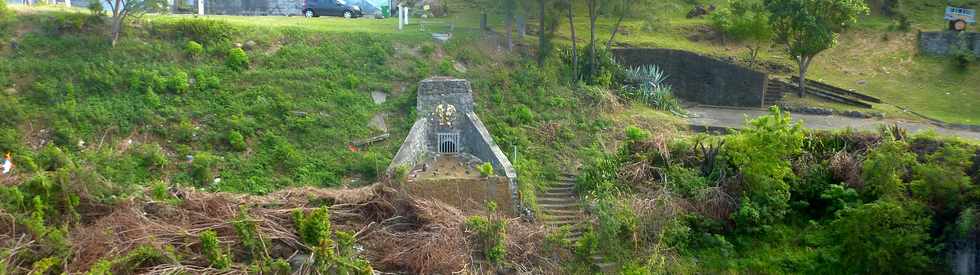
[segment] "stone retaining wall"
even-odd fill
[[[748,107],[760,107],[764,105],[764,95],[768,80],[767,74],[746,68],[724,61],[690,52],[670,49],[644,48],[613,49],[612,52],[619,62],[628,67],[636,67],[646,65],[657,65],[668,74],[667,83],[671,85],[676,96],[682,99],[708,105]]]
[[[959,41],[961,35],[963,36],[967,43],[967,47],[973,51],[976,56],[980,57],[980,33],[974,32],[965,32],[961,34],[956,32],[950,31],[945,31],[941,32],[919,32],[918,37],[919,45],[919,49],[922,53],[934,55],[948,55]]]
[[[421,179],[405,186],[408,193],[421,198],[437,199],[465,211],[473,211],[485,209],[485,201],[490,200],[496,203],[499,210],[512,216],[518,213],[511,211],[515,208],[508,191],[509,187],[508,179],[503,177],[492,177],[487,179],[459,179],[455,178]],[[479,213],[463,213],[471,215]]]

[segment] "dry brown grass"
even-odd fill
[[[834,180],[846,183],[846,186],[860,190],[864,185],[862,177],[862,163],[855,154],[848,153],[844,151],[840,151],[831,157],[829,164],[829,167]]]

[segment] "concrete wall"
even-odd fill
[[[666,72],[669,76],[667,83],[671,85],[676,96],[685,100],[710,105],[726,106],[759,107],[764,105],[764,91],[768,78],[767,74],[759,72],[723,61],[689,52],[679,50],[646,48],[648,49],[613,49],[612,53],[620,63],[628,67],[635,67],[653,64],[658,66]]]
[[[919,44],[919,48],[922,53],[936,55],[948,55],[959,41],[959,35],[957,32],[947,31],[943,32],[920,32],[918,36]],[[976,56],[980,57],[980,33],[974,32],[966,32],[960,35],[966,35],[967,47],[973,51]]]
[[[396,154],[388,168],[388,171],[392,171],[399,166],[405,165],[411,169],[418,165],[424,160],[429,157],[429,142],[427,141],[428,133],[430,130],[429,123],[423,119],[419,119],[414,124],[405,140]]]

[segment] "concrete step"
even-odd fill
[[[574,186],[553,186],[544,191],[544,192],[557,193],[575,193],[575,189]]]
[[[579,202],[578,198],[576,197],[555,198],[549,197],[539,197],[536,201],[540,204],[538,205],[545,204],[562,204],[567,203],[578,204]]]
[[[583,220],[583,217],[578,215],[546,215],[541,218],[542,221],[559,221],[570,220],[579,221]]]
[[[568,225],[573,225],[581,223],[581,221],[579,220],[553,220],[551,221],[543,221],[543,224],[551,226],[555,226],[558,227]]]
[[[580,210],[580,207],[578,203],[579,202],[553,203],[539,203],[538,205],[541,210],[546,213],[549,211],[559,210],[568,211]]]
[[[539,198],[570,198],[577,199],[577,197],[575,193],[569,192],[544,192],[542,193],[538,193],[537,196]]]
[[[584,215],[585,213],[583,210],[579,209],[568,210],[554,209],[546,210],[542,209],[543,214],[554,215]]]

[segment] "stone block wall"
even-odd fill
[[[922,53],[934,55],[946,55],[950,53],[953,48],[959,41],[959,34],[957,32],[947,31],[941,32],[920,32],[918,36],[919,44],[919,49]],[[966,36],[967,47],[973,51],[976,56],[980,57],[980,33],[974,32],[967,32],[962,34],[962,35]]]
[[[620,63],[628,67],[637,67],[645,65],[657,65],[668,74],[667,83],[671,85],[676,96],[685,100],[709,105],[749,107],[759,107],[764,105],[764,94],[768,78],[767,74],[726,62],[694,53],[680,50],[648,48],[633,48],[629,49],[613,49],[612,53]]]
[[[432,113],[438,104],[451,104],[455,106],[459,114],[473,111],[474,103],[469,82],[463,79],[455,79],[438,77],[424,80],[419,84],[417,100],[417,112],[419,116],[426,116]]]

